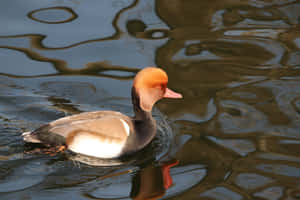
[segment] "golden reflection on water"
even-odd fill
[[[111,1],[75,2],[71,1],[53,2],[43,5],[30,1],[17,7],[15,1],[1,3],[0,7],[14,6],[15,12],[2,11],[7,20],[0,21],[1,28],[6,24],[14,25],[0,31],[0,54],[2,62],[0,69],[0,153],[2,163],[0,173],[4,178],[0,183],[1,192],[7,192],[3,198],[29,197],[24,193],[30,191],[32,196],[41,197],[35,190],[39,186],[43,194],[47,194],[46,187],[56,192],[57,198],[71,195],[75,198],[103,198],[113,195],[135,199],[151,198],[186,199],[295,199],[299,198],[300,150],[299,121],[300,100],[299,75],[300,60],[299,3],[294,0],[272,0],[268,1],[252,0],[242,2],[230,1],[165,0],[151,1],[115,0]],[[140,166],[126,166],[112,170],[91,167],[75,168],[62,158],[50,158],[48,165],[44,158],[36,157],[22,158],[23,144],[19,137],[21,132],[62,116],[95,109],[115,109],[130,114],[130,81],[138,70],[149,65],[161,66],[169,75],[169,86],[183,93],[184,99],[179,101],[165,100],[156,106],[169,117],[178,144],[167,150],[163,158],[169,160],[175,157],[180,163],[172,169],[170,174],[174,183],[168,188],[158,187],[162,182],[150,184],[141,182],[144,176],[151,176],[161,181],[159,160]],[[56,188],[54,179],[59,179],[66,178],[67,188],[63,184]],[[139,182],[138,186],[127,187],[132,181]],[[129,192],[144,187],[140,193]],[[62,10],[70,13],[71,18],[63,14]],[[29,179],[35,172],[39,178]],[[19,52],[26,57],[17,57]],[[47,168],[49,173],[40,172]],[[151,190],[154,184],[158,190]],[[25,178],[15,180],[16,176]],[[14,189],[12,182],[17,182]],[[25,167],[24,173],[19,169]]]
[[[78,17],[76,13],[71,9],[67,7],[51,7],[49,8],[43,8],[36,10],[34,10],[29,13],[28,12],[28,17],[33,20],[43,23],[55,24],[58,23],[66,23],[76,19]],[[46,19],[44,20],[34,16],[37,15],[41,13],[46,12],[53,11],[51,10],[57,11],[61,11],[65,14],[69,14],[71,16],[67,18],[62,20],[53,20],[55,19],[50,20]],[[55,15],[55,14],[56,13],[52,14]]]

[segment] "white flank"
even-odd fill
[[[71,144],[69,144],[68,148],[72,151],[78,153],[95,157],[104,158],[115,158],[119,156],[125,143],[125,142],[121,143],[117,143],[112,141],[106,140],[100,140],[87,134],[81,134],[76,136],[75,136]]]
[[[123,125],[127,135],[128,137],[130,133],[130,128],[126,121],[125,121],[122,119],[120,119]]]

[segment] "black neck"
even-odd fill
[[[148,112],[144,110],[140,107],[140,101],[139,96],[135,90],[135,88],[132,88],[132,99],[133,107],[135,115],[133,118],[136,134],[131,137],[134,137],[135,139],[131,141],[135,142],[132,144],[128,144],[128,151],[135,151],[140,149],[149,144],[154,137],[156,133],[156,125],[155,121],[152,117],[152,116],[151,112]],[[129,148],[134,148],[132,149]]]

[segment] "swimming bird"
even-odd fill
[[[41,143],[49,147],[54,147],[58,149],[68,149],[73,152],[95,157],[108,159],[122,157],[120,156],[131,154],[140,150],[149,144],[155,136],[157,131],[156,123],[151,113],[153,105],[159,100],[163,98],[182,98],[182,95],[167,88],[168,78],[166,72],[159,68],[153,67],[147,67],[137,73],[134,79],[131,91],[132,101],[134,113],[134,117],[129,117],[119,112],[113,111],[99,111],[85,112],[61,118],[51,122],[31,132],[26,132],[22,134],[24,141],[28,143]]]

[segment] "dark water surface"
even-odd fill
[[[114,199],[219,199],[230,200],[253,199],[300,199],[300,7],[300,2],[296,0],[201,1],[197,0],[100,0],[25,0],[1,0],[0,6],[0,199]],[[169,76],[169,87],[184,94],[183,100],[163,100],[157,104],[154,114],[160,125],[158,135],[151,145],[142,152],[125,160],[101,161],[67,153],[54,156],[30,154],[24,154],[25,147],[20,136],[22,132],[32,130],[42,124],[61,117],[85,111],[114,109],[131,115],[130,87],[135,73],[146,66],[157,66],[166,70]]]

